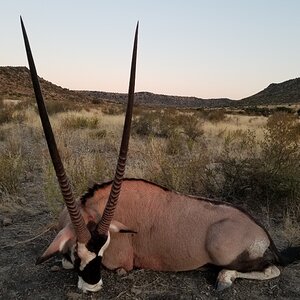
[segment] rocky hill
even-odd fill
[[[136,93],[136,103],[149,106],[160,106],[193,108],[206,107],[212,108],[219,107],[250,106],[275,104],[296,103],[300,103],[300,77],[277,84],[272,84],[262,91],[252,96],[237,101],[225,98],[215,99],[205,99],[194,97],[172,96],[156,94],[148,92],[140,92]],[[106,101],[122,103],[126,102],[128,96],[123,93],[114,93],[98,91],[76,91],[63,88],[40,77],[40,82],[44,95],[47,100],[70,101],[84,101],[96,103]],[[33,99],[34,97],[29,71],[27,67],[0,67],[0,99]]]
[[[243,105],[250,105],[248,106],[257,105],[275,104],[294,103],[300,103],[300,78],[295,78],[297,79],[292,79],[284,82],[275,84],[275,83],[270,84],[267,88],[252,96],[243,99],[238,102]]]
[[[30,75],[28,68],[24,67],[0,67],[0,98],[5,99],[30,99],[34,97]],[[60,87],[40,77],[40,82],[44,97],[49,100],[60,100],[83,101],[91,101],[94,103],[105,101],[123,103],[127,101],[127,94],[121,93],[114,93],[98,91],[75,91]],[[217,107],[228,106],[234,100],[226,99],[202,99],[194,97],[185,97],[161,95],[145,92],[136,92],[135,102],[138,104],[153,106],[192,107]]]
[[[158,94],[147,92],[137,92],[135,95],[135,102],[136,104],[152,106],[177,107],[187,107],[191,108],[202,107],[221,107],[230,106],[234,100],[226,99],[225,98],[219,99],[205,99],[194,97],[173,96]],[[123,103],[123,102],[127,101],[127,94],[123,93],[115,93],[96,91],[77,91],[87,99],[92,99],[93,102],[103,99],[107,101],[114,101]]]
[[[5,99],[34,99],[34,94],[32,84],[30,76],[29,69],[25,67],[0,67],[0,98]],[[56,85],[40,77],[40,82],[43,93],[45,97],[49,100],[71,100],[76,101],[81,100],[80,96],[77,92],[66,89]]]

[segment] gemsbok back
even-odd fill
[[[123,179],[129,139],[134,95],[138,26],[135,33],[128,98],[128,102],[119,157],[114,181],[94,185],[79,199],[75,201],[57,149],[54,137],[45,107],[34,63],[24,25],[21,18],[22,28],[31,75],[39,111],[49,150],[66,206],[60,216],[58,234],[36,263],[41,263],[58,252],[63,254],[62,264],[66,268],[75,268],[78,273],[78,287],[84,291],[99,291],[102,285],[101,272],[101,264],[112,270],[121,268],[129,271],[135,267],[163,271],[182,271],[195,269],[207,264],[211,264],[221,267],[217,280],[217,289],[221,290],[230,286],[236,278],[243,278],[263,280],[279,276],[280,271],[276,265],[285,265],[300,258],[300,247],[291,248],[289,252],[279,253],[268,232],[246,212],[228,203],[205,198],[183,195],[142,179]]]

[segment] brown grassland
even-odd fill
[[[126,173],[126,177],[144,178],[182,193],[205,196],[225,200],[250,210],[268,229],[280,249],[290,244],[300,245],[300,127],[298,114],[278,112],[267,117],[234,113],[221,110],[185,110],[135,107]],[[50,294],[55,299],[83,299],[96,296],[81,295],[76,288],[76,273],[69,271],[55,270],[58,260],[52,260],[41,266],[34,266],[34,260],[53,237],[55,233],[52,229],[63,204],[35,106],[32,101],[9,103],[0,101],[0,246],[7,257],[0,256],[0,288],[3,299],[28,299],[33,296],[39,299],[47,299]],[[116,104],[76,104],[48,102],[48,109],[60,152],[76,196],[80,196],[93,183],[112,179],[117,157],[124,117],[124,106]],[[136,270],[126,276],[120,277],[106,270],[103,276],[106,286],[101,293],[105,299],[243,299],[253,292],[253,299],[267,299],[271,298],[294,299],[300,297],[300,268],[299,264],[284,272],[282,276],[269,282],[237,281],[232,289],[219,294],[212,289],[216,273],[194,271],[175,274]],[[20,273],[22,278],[13,275],[17,268]],[[12,218],[12,224],[3,225]],[[44,286],[42,292],[38,285]]]

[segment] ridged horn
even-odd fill
[[[64,200],[66,205],[73,225],[77,236],[78,241],[81,243],[86,243],[91,239],[91,235],[87,228],[83,218],[75,200],[74,199],[70,183],[64,169],[57,147],[56,143],[46,109],[43,98],[40,86],[36,69],[31,51],[29,42],[23,21],[21,15],[20,17],[21,25],[27,56],[31,77],[36,99],[37,104],[44,132],[48,146],[49,151],[56,174]]]
[[[130,77],[128,95],[128,100],[126,113],[124,125],[122,138],[118,160],[115,175],[109,197],[104,211],[101,220],[98,225],[97,229],[99,234],[107,234],[108,230],[114,214],[117,204],[119,196],[121,190],[121,186],[125,169],[126,160],[127,156],[130,133],[132,115],[134,98],[135,81],[136,67],[137,54],[138,32],[139,23],[138,21],[136,28],[134,40],[133,52],[132,57]]]

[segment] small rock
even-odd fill
[[[11,218],[5,217],[4,216],[2,223],[3,221],[3,225],[5,226],[8,226],[13,224],[13,220]]]
[[[124,268],[120,268],[116,270],[117,275],[120,276],[124,276],[128,273],[127,272]]]
[[[20,198],[20,202],[22,205],[26,205],[27,202],[25,198]]]
[[[67,292],[67,296],[66,294],[68,300],[77,300],[82,298],[82,295],[78,293],[73,292],[69,292],[68,294]]]
[[[131,287],[131,292],[136,295],[138,295],[142,293],[142,290],[134,287],[132,289]]]
[[[50,269],[50,271],[55,272],[60,271],[60,267],[56,265],[54,267],[53,265]]]

